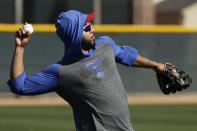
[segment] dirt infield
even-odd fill
[[[127,94],[128,98],[128,103],[131,104],[197,104],[197,93],[190,93],[171,95],[164,95],[160,93],[136,93],[134,94]],[[52,94],[37,96],[16,96],[12,94],[0,94],[0,106],[24,106],[45,105],[68,105],[64,100],[57,95],[52,93]]]

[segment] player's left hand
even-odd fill
[[[158,83],[162,92],[167,95],[171,93],[176,93],[177,91],[181,91],[183,89],[187,89],[185,88],[189,87],[192,82],[192,78],[182,70],[176,66],[172,64],[168,63],[165,63],[165,65],[164,72],[156,72],[156,75]]]

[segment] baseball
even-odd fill
[[[26,33],[28,31],[31,35],[33,32],[33,28],[31,24],[25,24],[23,27],[23,29]]]

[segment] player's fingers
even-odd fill
[[[19,28],[16,33],[16,35],[21,36],[22,36],[22,30],[23,29]]]
[[[25,35],[26,32],[22,29],[21,30],[22,35]]]
[[[15,36],[18,37],[19,35],[19,31],[18,29],[15,33]]]
[[[28,30],[26,33],[27,36],[30,36],[30,32]]]
[[[30,39],[30,35],[29,30],[27,33],[26,31],[26,36],[29,41]]]
[[[19,28],[20,33],[20,37],[23,33],[23,29],[21,28]]]
[[[25,45],[28,43],[28,39],[22,39],[22,44]]]

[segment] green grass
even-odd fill
[[[130,110],[131,114],[131,120],[135,131],[197,131],[197,105],[133,105],[135,106],[131,106]]]
[[[0,107],[0,131],[74,131],[75,127],[73,119],[72,111],[70,107],[60,106],[12,106],[10,107]],[[131,107],[130,105],[131,119],[135,131],[193,131],[197,131],[197,105],[132,105]]]

